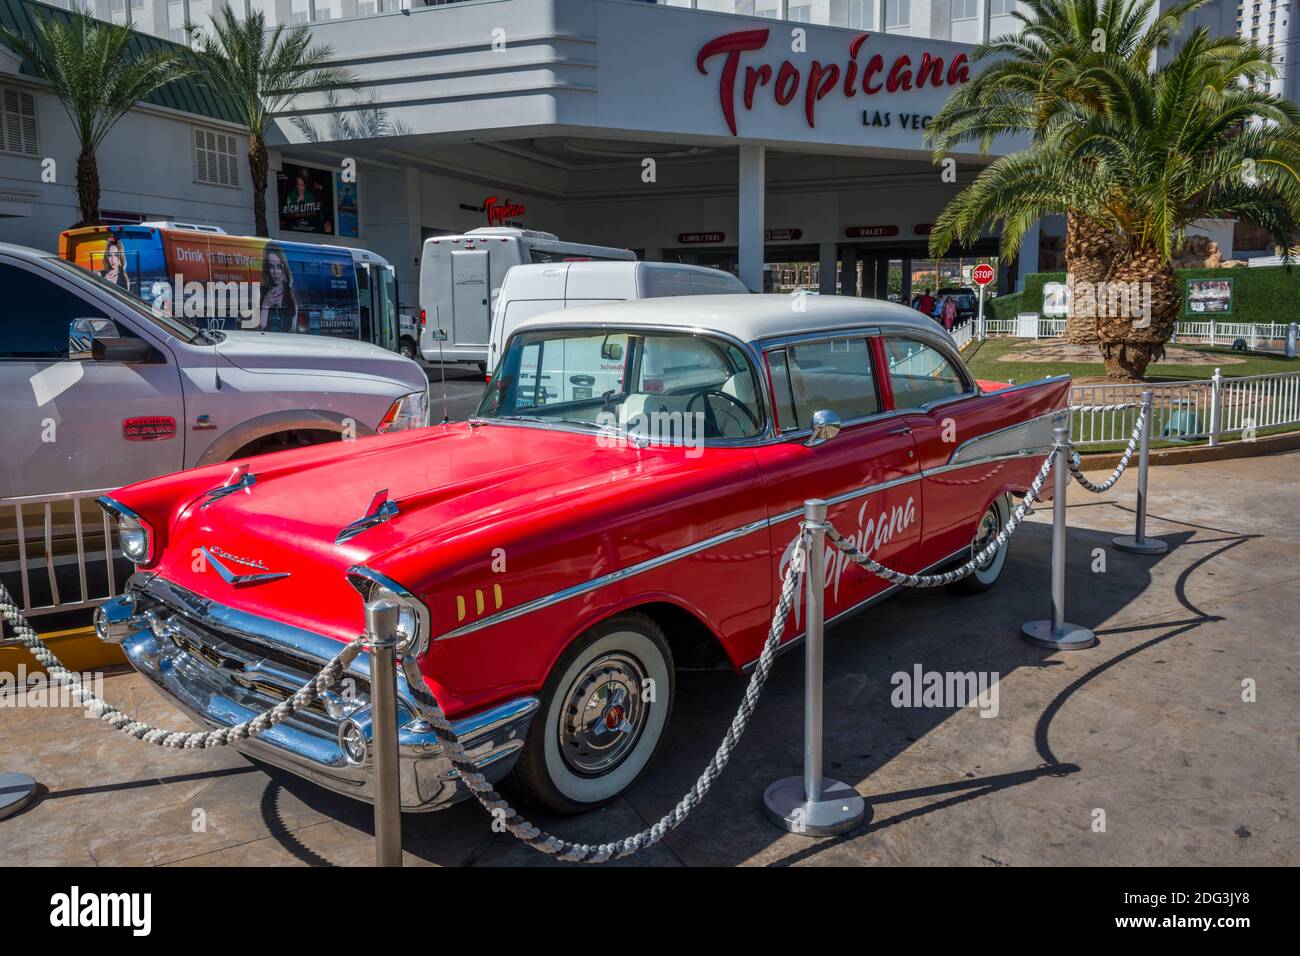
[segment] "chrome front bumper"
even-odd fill
[[[189,716],[213,729],[245,721],[291,695],[341,649],[337,641],[309,631],[276,623],[217,603],[153,575],[136,574],[128,583],[126,593],[103,606],[96,620],[101,638],[120,644],[131,664]],[[239,751],[349,797],[373,801],[372,770],[369,753],[357,763],[343,748],[338,733],[345,720],[367,728],[369,711],[369,658],[364,652],[352,663],[343,680],[326,697],[255,738],[234,744]],[[428,725],[421,721],[399,668],[398,685],[399,754],[401,806],[404,811],[438,810],[469,795]],[[457,735],[481,772],[494,783],[513,768],[539,701],[527,695],[453,722]]]

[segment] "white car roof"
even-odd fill
[[[549,328],[602,327],[626,325],[676,327],[695,327],[725,333],[746,343],[805,332],[876,326],[893,331],[912,331],[945,335],[943,328],[932,319],[908,307],[883,300],[835,296],[816,296],[735,294],[667,297],[585,306],[577,309],[548,313],[522,322],[514,332]]]

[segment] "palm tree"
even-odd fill
[[[136,36],[128,27],[97,21],[86,9],[48,17],[39,12],[34,15],[34,36],[29,38],[8,28],[0,27],[5,43],[25,60],[33,74],[47,81],[72,121],[80,144],[76,181],[81,220],[77,226],[99,224],[101,188],[96,153],[108,132],[128,111],[159,88],[187,73],[187,67],[174,51],[162,49],[132,53],[130,49]]]
[[[1105,71],[1116,63],[1144,70],[1156,51],[1169,46],[1186,16],[1209,0],[1186,0],[1152,16],[1157,0],[1022,0],[1014,14],[1023,26],[1016,34],[998,37],[976,47],[971,54],[973,62],[988,61],[986,67],[952,95],[926,132],[937,160],[962,143],[977,143],[985,155],[997,135],[1027,134],[1035,141],[1043,137],[1053,116],[1067,104],[1082,104],[1097,112],[1106,110]],[[1069,284],[1090,289],[1105,281],[1119,251],[1116,237],[1078,210],[1068,208],[1065,251]],[[1086,298],[1073,297],[1066,321],[1066,338],[1077,345],[1098,342],[1095,316],[1085,308]]]
[[[201,29],[187,23],[186,30],[198,38],[193,54],[199,69],[198,78],[218,94],[228,99],[249,136],[248,159],[254,195],[255,234],[269,236],[266,212],[266,191],[269,165],[265,139],[266,128],[274,116],[290,107],[299,96],[309,92],[357,88],[354,74],[344,69],[323,66],[334,54],[328,45],[312,45],[308,28],[303,26],[287,29],[283,23],[268,33],[264,14],[259,11],[240,21],[227,5],[218,17],[212,16],[210,29]]]
[[[1025,232],[1041,216],[1075,209],[1115,236],[1118,254],[1107,285],[1139,296],[1139,301],[1097,297],[1098,334],[1108,377],[1126,380],[1140,379],[1151,361],[1161,358],[1182,304],[1172,263],[1191,223],[1206,218],[1235,218],[1267,229],[1284,249],[1300,218],[1300,113],[1291,102],[1256,87],[1255,81],[1276,75],[1273,50],[1232,37],[1216,38],[1197,28],[1167,65],[1155,71],[1117,62],[1093,75],[1105,108],[1072,102],[1058,109],[1029,149],[997,159],[944,209],[932,233],[931,249],[943,249],[956,240],[972,242],[987,225],[1002,222],[1002,254],[1014,255]]]

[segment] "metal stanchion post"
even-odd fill
[[[1066,504],[1069,476],[1068,457],[1070,453],[1068,426],[1058,426],[1053,429],[1057,456],[1053,466],[1054,482],[1051,587],[1052,619],[1028,622],[1022,626],[1022,635],[1029,643],[1058,650],[1071,650],[1084,649],[1096,645],[1098,640],[1092,631],[1082,626],[1066,623],[1064,619],[1065,584]]]
[[[390,600],[378,600],[365,604],[367,647],[370,655],[371,711],[373,770],[374,819],[377,867],[401,867],[402,859],[398,746],[396,665],[398,604]]]
[[[1149,437],[1154,424],[1153,391],[1146,390],[1142,392],[1141,399],[1145,414],[1144,427],[1140,437],[1135,532],[1133,536],[1118,536],[1113,539],[1113,545],[1119,550],[1131,553],[1152,555],[1165,553],[1168,549],[1167,543],[1158,539],[1150,539],[1145,536],[1145,525],[1147,506]]]
[[[806,660],[804,773],[802,777],[786,777],[770,785],[764,793],[764,812],[772,823],[791,832],[812,836],[834,835],[851,830],[870,817],[870,810],[863,798],[849,785],[822,775],[823,715],[823,669],[825,542],[827,502],[814,498],[805,502],[804,532],[807,551],[805,578],[806,610],[805,651]]]

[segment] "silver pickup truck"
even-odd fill
[[[303,445],[427,425],[428,419],[427,377],[417,363],[374,345],[326,337],[258,332],[200,330],[148,306],[119,287],[50,254],[0,242],[0,570],[13,567],[18,520],[11,499],[116,487],[183,469]],[[26,537],[35,536],[44,552],[45,529],[31,526],[44,515],[29,515]]]

